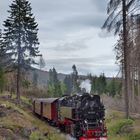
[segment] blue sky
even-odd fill
[[[102,26],[107,16],[106,12],[107,2],[109,0],[30,0],[32,8],[32,13],[33,11],[35,17],[38,24],[39,32],[40,50],[46,62],[46,66],[43,70],[48,70],[54,66],[58,72],[69,73],[72,71],[71,68],[73,64],[75,64],[80,74],[86,74],[90,73],[98,75],[103,72],[108,76],[114,76],[117,74],[118,68],[115,64],[115,54],[113,50],[113,47],[117,39],[112,35],[105,32],[101,30],[101,26]],[[12,0],[1,0],[0,5],[0,11],[1,15],[0,24],[0,28],[2,28],[3,21],[7,18],[8,15],[7,10],[9,10],[9,6]]]

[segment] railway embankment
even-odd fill
[[[14,99],[10,99],[8,95],[0,96],[0,140],[65,140],[64,136],[54,128],[48,125],[46,122],[42,121],[33,115],[31,109],[31,104],[29,100],[24,97],[22,97],[21,104],[19,105],[17,105]]]

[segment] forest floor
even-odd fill
[[[65,139],[64,135],[59,132],[58,131],[58,130],[48,125],[46,122],[42,121],[35,116],[34,115],[32,112],[31,104],[29,100],[27,98],[23,97],[21,97],[21,104],[19,105],[17,105],[15,99],[10,99],[8,95],[1,95],[0,98],[0,140],[65,140]]]

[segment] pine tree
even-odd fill
[[[91,80],[91,92],[92,94],[96,94],[97,92],[97,85],[98,87],[97,82],[98,77],[97,76],[93,76]]]
[[[38,84],[38,75],[36,71],[34,71],[33,76],[33,87],[36,88],[37,88]]]
[[[53,82],[52,71],[50,68],[49,73],[49,79],[48,83],[51,84]]]
[[[53,83],[57,83],[59,81],[57,75],[56,69],[54,67],[52,70],[52,76],[53,80],[52,78],[53,82]]]
[[[7,50],[13,53],[13,57],[14,59],[13,63],[16,65],[17,71],[17,100],[19,103],[20,99],[20,88],[21,82],[20,84],[21,79],[20,78],[21,72],[23,68],[28,68],[32,65],[30,64],[36,64],[36,63],[33,58],[39,55],[38,47],[37,45],[39,44],[37,35],[38,31],[38,25],[35,21],[35,19],[31,11],[32,10],[31,5],[27,0],[14,0],[12,3],[8,12],[10,14],[6,21],[4,21],[4,43],[7,48]]]
[[[110,85],[109,86],[109,96],[110,96],[114,97],[116,94],[116,84],[115,79],[114,77],[111,81]]]
[[[41,55],[39,60],[39,64],[40,70],[45,67],[46,64],[44,58],[43,60],[43,56]]]
[[[61,90],[62,95],[65,95],[66,91],[66,87],[63,81],[60,82]]]
[[[12,53],[8,53],[3,41],[1,29],[0,31],[0,68],[4,70],[2,71],[5,72],[11,71],[11,59],[12,61],[11,57]]]
[[[66,89],[66,94],[70,95],[72,92],[72,80],[71,75],[67,75],[64,80],[64,82]]]
[[[52,97],[60,97],[62,94],[61,86],[61,82],[58,80],[57,73],[55,69],[55,68],[49,70],[49,74],[48,89],[49,95]]]
[[[102,93],[106,93],[106,88],[107,84],[105,74],[103,72],[101,75],[101,81],[102,89]]]
[[[11,71],[10,66],[11,68],[11,62],[10,64],[11,60],[10,62],[11,58],[11,53],[7,53],[6,47],[5,47],[3,42],[2,33],[0,29],[0,92],[2,92],[5,84],[5,73]]]
[[[100,75],[97,80],[97,92],[99,95],[103,94],[103,90],[102,81],[102,75]]]
[[[72,78],[73,92],[73,93],[76,92],[80,92],[80,86],[79,88],[80,84],[79,82],[78,84],[78,72],[75,65],[73,65],[72,68],[73,69]]]
[[[3,45],[2,34],[0,29],[0,67],[3,67],[4,66],[3,62],[4,64],[3,60],[4,62],[3,58],[5,53]]]

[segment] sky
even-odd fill
[[[79,73],[85,75],[90,73],[94,75],[98,75],[101,73],[105,73],[106,76],[116,76],[118,72],[118,67],[115,63],[115,53],[113,49],[114,44],[116,43],[116,39],[113,35],[101,30],[102,25],[107,17],[106,10],[108,0],[29,0],[31,4],[32,11],[38,24],[39,31],[38,34],[40,45],[39,44],[40,52],[42,53],[46,63],[44,70],[48,71],[50,68],[55,67],[58,72],[67,74],[72,72],[72,65],[75,64]],[[3,29],[2,23],[8,16],[9,5],[11,4],[12,0],[0,0],[0,11],[1,15],[0,22],[0,28]]]

